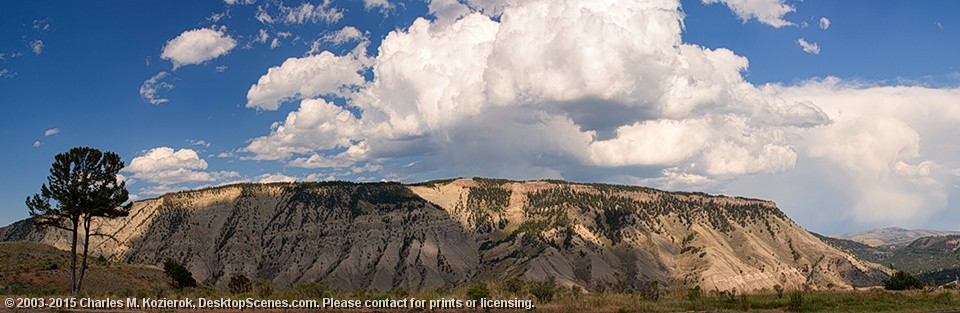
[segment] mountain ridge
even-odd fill
[[[554,280],[562,286],[580,286],[587,290],[640,288],[653,280],[665,285],[700,286],[706,289],[770,290],[775,285],[794,288],[847,288],[874,285],[887,276],[881,266],[863,261],[822,242],[788,218],[770,201],[698,193],[668,192],[646,187],[555,181],[513,181],[497,179],[463,178],[414,184],[329,182],[309,183],[238,184],[168,194],[135,202],[130,217],[99,223],[97,229],[118,239],[92,241],[93,251],[124,262],[155,264],[169,257],[185,263],[198,280],[210,285],[222,285],[233,275],[271,279],[280,286],[317,282],[344,288],[433,288],[519,276],[529,281]],[[22,220],[0,230],[0,239],[40,241],[64,248],[64,234],[35,232]]]
[[[893,226],[862,231],[852,232],[841,234],[829,235],[829,237],[854,241],[859,242],[874,247],[881,247],[894,250],[905,247],[917,239],[924,237],[951,235],[960,235],[960,231],[952,231],[925,229],[911,229]]]

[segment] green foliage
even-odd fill
[[[793,312],[801,312],[803,308],[804,296],[803,292],[798,290],[799,291],[794,291],[790,293],[787,305],[787,310]]]
[[[33,224],[39,231],[51,227],[71,232],[71,243],[70,289],[75,296],[81,288],[87,265],[89,239],[91,235],[90,227],[94,218],[115,218],[125,216],[129,213],[130,205],[122,206],[128,199],[128,192],[125,187],[125,182],[117,180],[117,175],[124,165],[117,153],[105,152],[87,147],[76,147],[66,152],[57,154],[49,172],[46,183],[42,185],[40,193],[26,198],[26,205],[29,209]],[[77,250],[79,242],[83,242],[82,250],[79,254],[82,258],[79,275],[77,275]]]
[[[643,284],[639,291],[640,296],[644,299],[650,301],[657,301],[660,299],[661,295],[659,283],[658,281],[648,281]]]
[[[468,299],[473,300],[479,300],[485,298],[490,298],[490,290],[486,286],[486,285],[481,283],[473,286],[466,290],[466,295]]]
[[[246,276],[241,274],[238,274],[231,277],[228,284],[228,287],[231,293],[236,294],[245,293],[251,291],[252,287],[252,283]]]
[[[883,281],[884,289],[891,290],[898,290],[921,289],[924,287],[924,283],[919,279],[903,271],[896,271],[890,278]]]
[[[701,287],[698,285],[692,288],[689,288],[686,290],[685,297],[687,300],[694,301],[699,300],[702,296],[703,293]]]
[[[167,259],[163,264],[164,273],[171,279],[173,288],[178,289],[192,287],[196,287],[197,283],[190,272],[187,269],[184,264],[178,262],[172,259]]]
[[[258,297],[262,298],[266,298],[273,295],[274,290],[273,285],[273,281],[269,279],[264,278],[258,280],[255,287],[255,291]]]
[[[743,294],[741,294],[738,304],[738,308],[741,312],[745,312],[750,310],[751,306],[751,304],[749,300],[748,299],[747,295]]]
[[[441,179],[428,181],[417,183],[412,184],[409,186],[415,186],[424,187],[435,188],[437,187],[446,185],[456,180],[456,178],[452,179]]]
[[[782,286],[778,284],[775,284],[773,287],[774,291],[775,291],[778,298],[778,299],[782,299],[784,290]]]
[[[521,296],[521,294],[524,290],[526,286],[524,281],[523,281],[518,278],[514,277],[507,280],[503,283],[503,289],[505,292],[515,296]]]
[[[554,281],[538,281],[532,283],[529,288],[529,293],[537,299],[539,303],[548,303],[552,301],[557,291]]]

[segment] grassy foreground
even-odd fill
[[[420,299],[531,299],[539,312],[785,312],[939,312],[960,311],[960,290],[933,289],[906,291],[889,291],[878,289],[847,291],[784,291],[779,294],[772,291],[756,294],[744,294],[683,288],[641,288],[633,292],[584,292],[579,289],[558,288],[547,282],[525,282],[515,279],[492,283],[422,291],[410,291],[400,288],[387,291],[335,289],[319,284],[303,284],[283,289],[275,288],[269,280],[254,280],[238,288],[224,286],[177,289],[171,288],[171,281],[158,267],[94,261],[91,266],[81,297],[98,298],[151,298],[184,299],[209,298],[296,300],[329,298],[366,300],[415,298]],[[0,243],[0,298],[49,297],[69,297],[67,276],[68,260],[66,253],[46,245],[20,242],[16,243]],[[275,312],[311,312],[320,310],[271,310]],[[390,312],[405,312],[411,309],[379,310]],[[229,312],[229,310],[199,310],[203,312]],[[377,311],[352,309],[343,311],[358,312]],[[438,312],[454,312],[454,310],[434,310]],[[156,310],[156,312],[177,312],[166,310]],[[198,310],[183,310],[182,312],[198,312]],[[1,305],[0,311],[9,311]],[[468,312],[479,310],[458,310]],[[510,311],[495,309],[491,311]]]
[[[418,292],[408,292],[400,288],[385,292],[363,290],[345,291],[337,289],[328,290],[321,285],[303,285],[276,291],[262,284],[246,292],[234,293],[220,289],[209,288],[165,289],[160,291],[139,289],[116,292],[86,292],[86,296],[98,298],[147,297],[160,297],[172,299],[197,298],[213,298],[294,300],[331,298],[338,299],[402,299],[406,298],[429,299],[468,299],[482,297],[490,299],[531,299],[535,305],[535,312],[769,312],[947,312],[960,310],[960,290],[934,290],[888,291],[879,289],[848,291],[802,291],[784,292],[781,297],[774,293],[766,294],[738,295],[727,292],[716,292],[695,294],[689,290],[662,290],[656,299],[644,294],[606,293],[578,293],[564,289],[556,289],[550,300],[540,300],[525,291],[515,294],[496,287],[486,289],[486,293],[476,294],[476,286]],[[5,297],[52,296],[49,289],[35,291],[20,289],[17,295],[4,295]],[[380,310],[350,309],[343,312],[398,312],[429,311],[410,309]],[[435,312],[524,311],[499,309],[485,310],[457,310],[443,309]],[[325,312],[330,310],[269,310],[273,312]],[[158,312],[192,312],[197,310],[154,310]],[[213,310],[213,312],[234,312],[231,310]]]

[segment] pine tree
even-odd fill
[[[129,213],[130,206],[124,204],[129,198],[124,181],[117,181],[117,174],[124,166],[119,156],[112,152],[102,152],[96,149],[85,147],[76,147],[67,152],[58,154],[51,168],[46,184],[42,185],[40,193],[26,199],[34,225],[39,231],[51,227],[67,231],[71,234],[71,260],[70,285],[71,291],[75,296],[81,288],[87,265],[89,240],[92,234],[90,230],[93,218],[115,218],[125,216]],[[81,239],[82,235],[82,257],[79,277],[77,273],[77,250]]]

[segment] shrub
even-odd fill
[[[231,278],[228,284],[228,287],[231,293],[236,294],[248,292],[252,290],[252,284],[250,280],[242,274],[238,274],[231,277]]]
[[[190,272],[186,269],[185,265],[172,259],[168,259],[163,263],[164,273],[172,280],[173,288],[178,289],[190,287],[196,287],[197,283]]]
[[[468,298],[472,300],[479,300],[485,298],[490,298],[490,292],[488,288],[483,284],[478,284],[474,286],[467,289],[466,293]]]
[[[556,288],[553,282],[547,281],[539,281],[531,284],[529,291],[533,296],[537,298],[538,302],[543,303],[547,303],[552,301],[553,297],[556,292]]]
[[[775,291],[778,298],[778,299],[782,299],[784,290],[782,286],[778,284],[775,284],[773,287],[774,291]]]
[[[514,277],[515,278],[511,278],[504,282],[503,287],[504,291],[515,296],[520,296],[524,290],[525,286],[524,282],[518,278]]]
[[[639,293],[645,300],[652,301],[658,301],[660,297],[660,290],[658,281],[649,281],[644,283],[642,287],[639,291]]]
[[[702,295],[702,291],[701,287],[698,285],[694,287],[687,289],[686,294],[686,299],[690,301],[695,301],[699,299]]]
[[[797,312],[801,312],[803,303],[803,291],[795,291],[790,293],[788,301],[787,306],[788,311]]]
[[[883,281],[885,289],[890,290],[901,290],[918,289],[922,289],[924,286],[923,282],[919,279],[903,271],[897,271],[890,278]]]
[[[738,304],[739,306],[739,310],[742,311],[749,311],[751,307],[751,305],[746,295],[745,294],[741,294],[740,299]]]
[[[272,280],[264,278],[258,280],[256,287],[256,294],[261,298],[265,298],[271,296],[273,293],[273,284]]]

